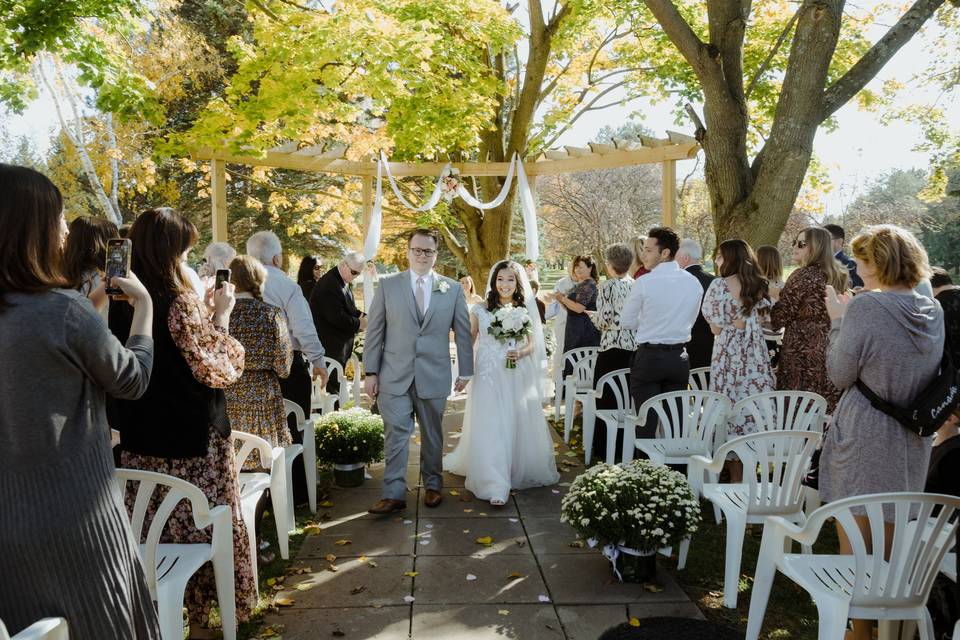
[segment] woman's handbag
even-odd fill
[[[857,388],[870,402],[874,408],[892,417],[907,429],[921,437],[932,435],[947,419],[960,403],[960,388],[958,388],[957,373],[947,352],[944,351],[937,375],[920,393],[909,408],[898,407],[882,399],[859,378],[855,381]]]

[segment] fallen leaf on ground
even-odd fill
[[[505,616],[509,615],[509,610],[503,609],[497,611],[500,616]]]
[[[327,567],[327,569],[328,571],[333,572],[338,572],[339,570],[339,568],[335,565],[332,564]]]
[[[466,513],[472,513],[474,511],[471,507],[470,509],[464,509],[463,512]]]
[[[574,548],[584,548],[585,545],[583,540],[575,540],[569,543],[569,547]]]
[[[470,529],[464,529],[461,531],[465,534],[469,534],[470,533]]]
[[[343,539],[335,542],[336,546],[343,546],[347,545],[352,544],[351,540]]]
[[[562,482],[557,486],[568,487],[572,486],[572,483],[568,482]]]
[[[465,494],[460,496],[459,501],[464,502],[471,502],[473,498],[468,495]]]
[[[559,490],[553,489],[552,492],[554,494],[559,494],[560,492]]]
[[[647,591],[652,593],[656,593],[663,592],[664,588],[656,584],[651,583],[643,584],[643,588]]]
[[[551,601],[550,600],[549,596],[545,595],[539,595],[538,598],[539,602],[544,603],[548,603]]]
[[[631,617],[629,621],[629,625],[633,627],[639,627],[640,625],[640,621],[639,619],[635,617]]]
[[[277,578],[270,578],[267,580],[267,584],[268,586],[272,586],[277,583]]]
[[[326,554],[325,559],[329,562],[334,562],[337,560],[337,556],[333,554]]]
[[[489,546],[493,544],[493,538],[490,536],[483,536],[485,537],[480,537],[476,539],[475,543],[482,545]]]
[[[514,540],[516,544],[521,547],[525,546],[526,542],[526,540],[522,538],[518,538]]]
[[[525,575],[515,571],[509,574],[508,573],[507,579],[521,579],[526,577]]]
[[[519,522],[519,519],[515,518],[510,518],[508,519],[511,523],[515,523]]]
[[[305,535],[314,535],[320,533],[321,529],[320,525],[316,524],[310,524],[303,527],[303,531]]]
[[[480,512],[478,515],[482,517],[484,517],[488,516],[488,514],[484,512]]]
[[[299,591],[307,591],[311,589],[317,585],[314,583],[301,583],[296,585],[296,589]]]
[[[407,577],[411,577],[412,578],[417,576],[419,572],[413,571],[408,571],[403,573],[403,575]]]
[[[336,629],[330,634],[334,637],[345,637],[346,635],[342,630]]]
[[[334,506],[334,502],[327,500],[322,502],[317,506],[319,506],[325,508],[330,508]]]
[[[423,539],[418,543],[422,546],[425,546],[430,544],[430,540],[428,539]]]
[[[361,593],[365,591],[366,587],[362,585],[359,585],[351,589],[350,594],[352,595],[356,595]]]
[[[469,581],[473,581],[477,580],[477,576],[473,574],[467,574],[466,576],[466,580]]]
[[[372,560],[370,560],[367,562],[367,566],[369,566],[371,568],[376,568],[378,567],[378,563]]]
[[[277,597],[279,598],[275,598],[273,602],[275,606],[282,607],[288,607],[293,606],[294,600],[290,598],[283,598]]]
[[[568,451],[563,454],[567,457],[576,457],[577,455],[577,453],[572,451]]]
[[[451,490],[453,489],[449,490],[449,495],[454,496],[459,496],[460,494],[460,492],[456,490]]]
[[[285,589],[286,588],[283,584],[279,583],[276,584],[271,587],[275,591],[281,591]]]
[[[413,524],[413,520],[403,520],[403,524],[406,525],[408,525]]]
[[[368,558],[366,556],[362,555],[358,558],[358,562],[362,563],[366,563],[368,560]]]
[[[403,599],[406,603],[412,603],[415,601],[415,597],[409,595],[405,595]]]

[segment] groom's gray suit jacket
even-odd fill
[[[413,292],[409,270],[380,279],[379,292],[374,296],[368,315],[363,356],[365,374],[377,374],[380,393],[404,395],[415,385],[415,396],[424,399],[446,399],[450,393],[452,384],[449,348],[449,331],[454,329],[460,377],[473,375],[473,349],[470,322],[463,290],[458,282],[434,273],[433,284],[429,305],[421,323]],[[445,293],[437,287],[442,282],[447,284]]]

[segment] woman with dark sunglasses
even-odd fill
[[[800,267],[790,275],[783,290],[770,286],[770,297],[777,302],[770,311],[771,325],[774,330],[785,329],[777,372],[777,390],[812,391],[824,397],[828,404],[828,413],[832,413],[840,395],[839,390],[830,382],[826,372],[826,358],[827,340],[831,325],[825,304],[826,286],[831,285],[838,291],[846,291],[848,284],[846,270],[833,258],[831,233],[822,228],[812,227],[800,231],[793,244],[794,260]]]

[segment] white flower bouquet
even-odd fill
[[[700,520],[700,506],[683,474],[645,460],[636,460],[620,465],[598,464],[576,478],[561,504],[561,521],[569,523],[579,534],[591,542],[591,546],[599,542],[605,544],[604,552],[626,580],[631,579],[629,557],[648,556],[661,548],[675,545],[696,531]],[[618,558],[623,566],[617,564]]]
[[[529,334],[532,329],[532,321],[525,307],[501,307],[493,313],[493,319],[488,329],[489,334],[499,341],[507,343],[508,348],[515,349],[516,342]],[[516,368],[516,361],[507,357],[506,368],[511,369]]]

